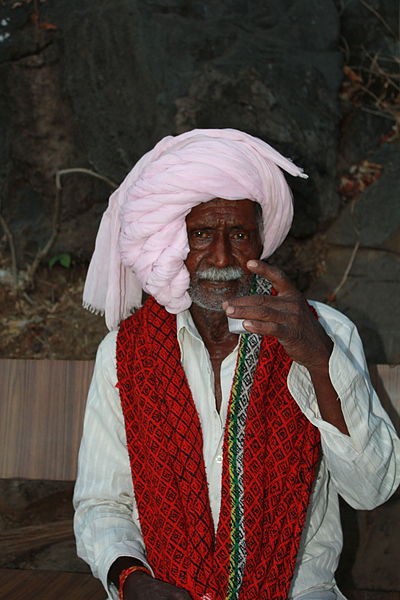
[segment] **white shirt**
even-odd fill
[[[321,323],[334,342],[334,346],[329,363],[331,380],[336,390],[350,435],[345,435],[321,418],[308,370],[293,362],[288,378],[288,387],[303,413],[320,430],[323,455],[311,498],[289,597],[299,599],[306,593],[316,590],[333,590],[337,598],[344,598],[336,587],[334,576],[342,546],[342,537],[338,505],[338,493],[355,509],[371,509],[388,499],[400,483],[400,442],[370,383],[361,342],[355,327],[347,318],[332,308],[317,302],[311,302],[318,312]],[[94,575],[100,578],[110,598],[117,600],[116,588],[107,586],[107,574],[113,562],[120,556],[132,556],[147,564],[133,489],[123,417],[116,382],[116,332],[110,332],[99,346],[87,404],[74,498],[76,535],[78,555],[90,565]],[[204,439],[204,454],[212,514],[216,527],[220,506],[223,438],[231,385],[236,362],[237,348],[223,360],[221,368],[222,405],[219,414],[215,406],[213,371],[208,353],[188,311],[177,314],[177,328],[183,366],[199,416]]]

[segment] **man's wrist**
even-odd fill
[[[123,556],[116,559],[109,569],[107,578],[109,583],[113,583],[116,588],[119,589],[119,582],[120,574],[125,570],[135,566],[139,567],[148,568],[141,561],[135,558],[126,556]]]
[[[144,575],[148,577],[152,577],[150,571],[147,567],[134,565],[125,569],[120,573],[119,578],[119,592],[118,596],[119,600],[124,600],[124,592],[125,584],[127,583],[127,579],[132,577],[132,574],[136,576],[146,574]]]
[[[319,352],[318,361],[311,365],[306,367],[308,370],[312,379],[325,379],[330,378],[329,369],[329,365],[334,345],[332,340],[326,335],[326,340],[321,348]]]

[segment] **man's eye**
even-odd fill
[[[232,235],[233,239],[240,240],[246,240],[250,237],[249,236],[247,233],[243,232],[237,232]]]
[[[204,239],[208,237],[209,237],[209,233],[201,230],[197,230],[197,231],[192,232],[192,237],[194,237],[196,239]]]

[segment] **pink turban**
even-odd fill
[[[181,312],[192,304],[188,294],[189,274],[184,264],[189,250],[186,230],[185,217],[195,205],[217,198],[233,200],[248,199],[258,202],[262,208],[264,229],[263,258],[270,256],[286,237],[293,218],[292,194],[281,169],[295,176],[307,177],[302,170],[260,139],[234,129],[198,129],[173,137],[165,137],[149,152],[143,156],[110,198],[109,205],[102,218],[84,289],[83,306],[94,312],[104,313],[108,329],[115,329],[121,320],[129,315],[133,308],[140,306],[142,289],[151,295],[171,313]]]

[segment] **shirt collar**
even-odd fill
[[[189,309],[188,309],[177,314],[177,335],[178,341],[182,348],[182,344],[185,334],[186,333],[190,334],[193,338],[199,340],[203,344],[204,344],[203,340],[198,331],[196,327]],[[234,352],[236,351],[239,345],[240,336],[238,334],[238,342],[233,351]]]
[[[189,309],[181,312],[177,314],[177,336],[180,341],[183,337],[185,330],[193,337],[202,341],[202,339],[195,325]]]

